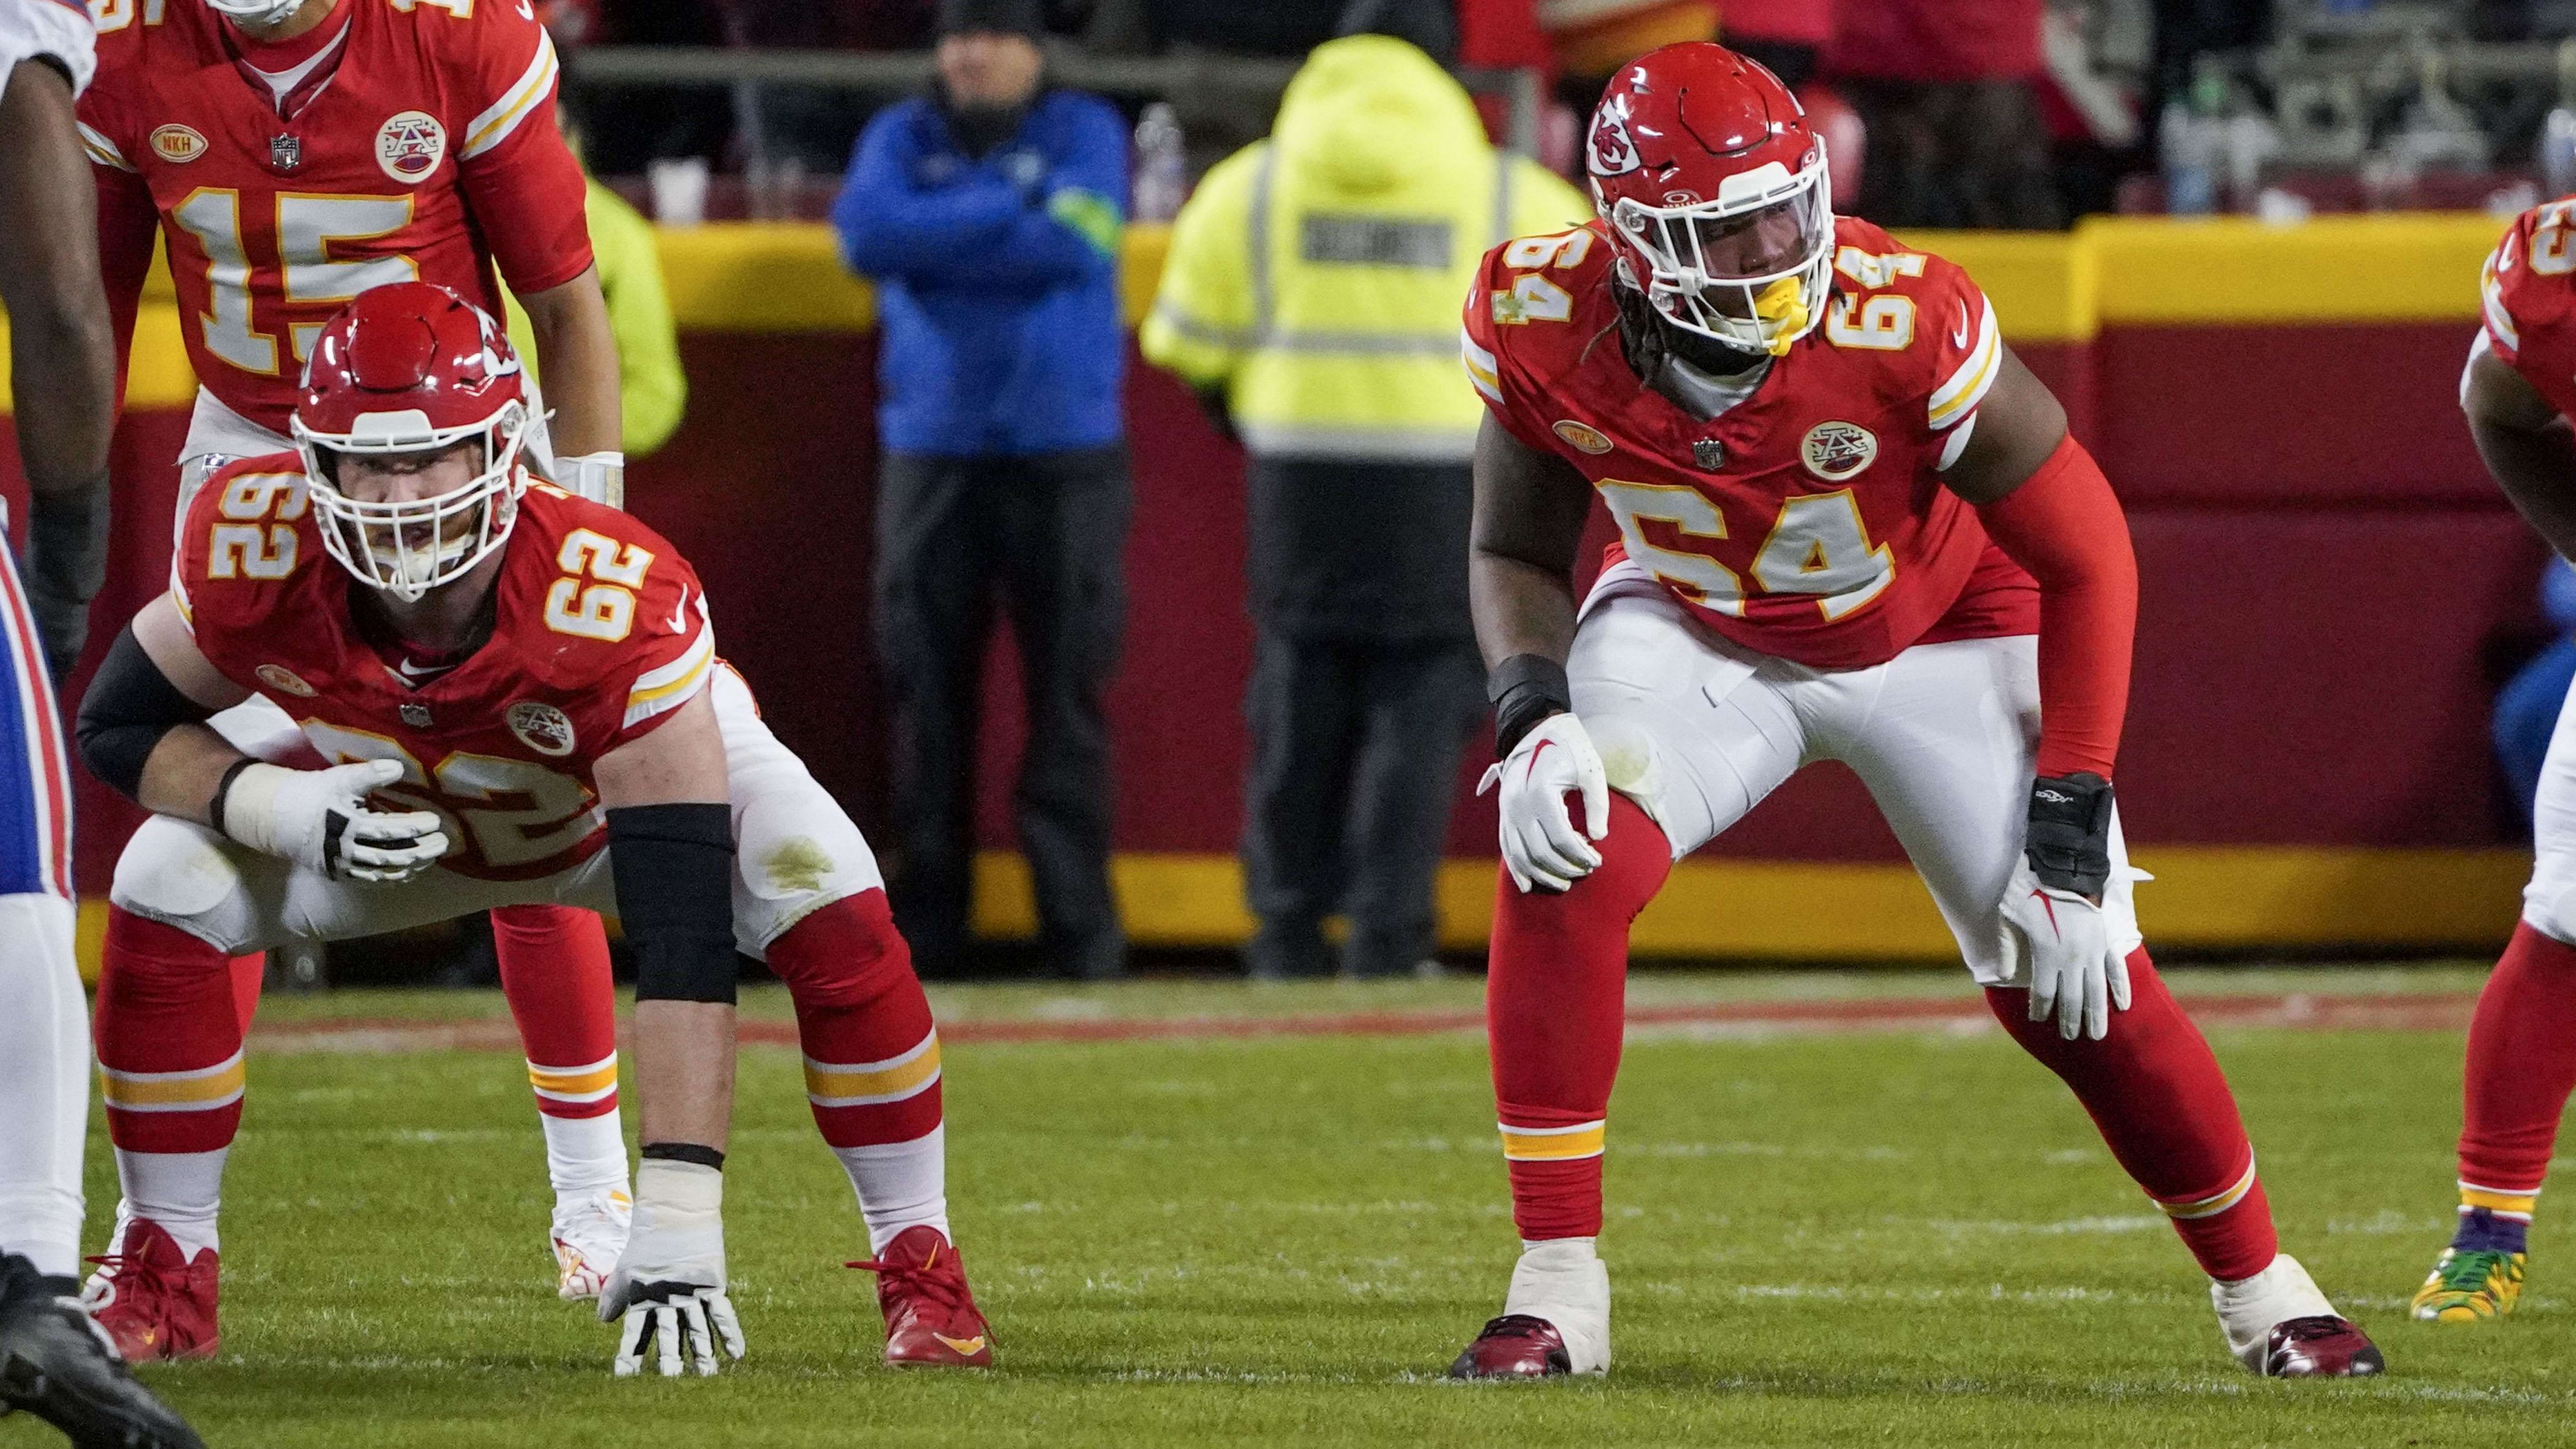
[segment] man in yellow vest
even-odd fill
[[[1254,976],[1322,975],[1331,965],[1320,926],[1328,915],[1348,918],[1343,970],[1357,976],[1410,973],[1433,949],[1432,890],[1464,739],[1483,703],[1466,590],[1471,455],[1480,406],[1458,363],[1458,311],[1482,252],[1503,239],[1580,224],[1590,205],[1558,176],[1491,146],[1469,94],[1420,49],[1384,35],[1355,35],[1318,47],[1287,89],[1271,135],[1215,166],[1177,218],[1156,304],[1140,335],[1145,357],[1182,377],[1247,448],[1255,666],[1247,707],[1254,742],[1243,852],[1249,904],[1261,927],[1245,956]]]

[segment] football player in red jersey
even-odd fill
[[[638,957],[635,1057],[643,1144],[632,1235],[601,1296],[601,1316],[627,1319],[617,1367],[634,1373],[652,1345],[663,1373],[715,1371],[718,1341],[741,1354],[726,1289],[720,1201],[733,1078],[735,951],[766,959],[793,995],[814,1119],[860,1195],[894,1364],[989,1364],[987,1334],[947,1231],[938,1037],[866,842],[831,797],[759,721],[748,687],[715,657],[708,604],[687,562],[633,518],[527,478],[523,450],[531,418],[517,362],[494,321],[446,289],[407,283],[367,291],[318,334],[293,426],[298,452],[241,461],[216,474],[185,519],[172,586],[121,634],[83,703],[78,734],[91,769],[156,812],[127,845],[117,871],[98,1007],[102,1039],[159,1045],[148,1071],[101,1051],[110,1097],[151,1118],[189,1117],[227,1144],[239,1117],[244,1025],[231,999],[224,959],[289,938],[344,939],[518,903],[616,909]],[[100,1318],[132,1356],[205,1356],[216,1349],[216,1258],[180,1255],[160,1225],[137,1215]],[[256,690],[290,710],[326,766],[297,770],[253,759],[202,724]],[[138,1154],[131,1189],[139,1200],[199,1171],[180,1154]],[[450,665],[424,677],[402,666],[424,659]]]
[[[2459,1218],[2454,1238],[2413,1298],[2412,1315],[2428,1322],[2474,1323],[2502,1317],[2515,1308],[2524,1278],[2529,1227],[2552,1157],[2560,1120],[2576,1082],[2576,716],[2563,711],[2545,758],[2534,812],[2535,864],[2514,934],[2480,997],[2466,1041],[2464,1127],[2458,1145]],[[2576,558],[2576,452],[2571,452],[2568,420],[2576,411],[2576,199],[2543,204],[2519,217],[2484,264],[2481,282],[2484,321],[2461,379],[2460,402],[2483,460],[2506,495],[2552,548]]]
[[[554,123],[556,60],[545,30],[511,0],[108,0],[99,11],[100,74],[78,111],[98,188],[102,263],[120,338],[128,338],[157,231],[165,241],[199,393],[181,460],[181,511],[205,479],[232,459],[280,451],[310,341],[339,307],[367,288],[415,278],[451,287],[498,316],[502,277],[529,308],[553,419],[536,424],[530,444],[539,470],[582,495],[617,504],[622,488],[617,360],[586,231],[583,176]],[[616,1088],[613,997],[605,936],[588,913],[539,905],[501,910],[491,920],[502,981],[521,1029],[557,1199],[549,1234],[563,1297],[594,1297],[625,1235],[631,1199]],[[109,1126],[119,1154],[214,1151],[110,1092]],[[256,700],[219,722],[226,737],[255,754],[308,759],[291,719]],[[142,1204],[189,1254],[218,1247],[204,1196]],[[128,1248],[119,1228],[100,1289]]]
[[[2218,1063],[2159,980],[2141,944],[2110,782],[2127,687],[2137,585],[2120,508],[2051,396],[2003,346],[1987,300],[1958,268],[1831,210],[1824,153],[1794,98],[1764,69],[1712,44],[1655,51],[1620,71],[1595,112],[1588,159],[1599,220],[1571,232],[1511,241],[1491,253],[1467,303],[1465,359],[1490,413],[1478,443],[1471,590],[1497,712],[1502,856],[1487,998],[1492,1067],[1522,1253],[1503,1308],[1452,1366],[1462,1378],[1605,1372],[1610,1355],[1608,1273],[1596,1254],[1607,1107],[1619,1057],[1628,926],[1679,858],[1719,835],[1808,760],[1841,759],[1866,783],[1930,889],[1997,1018],[2076,1092],[2121,1163],[2164,1210],[2207,1273],[2228,1348],[2258,1373],[2376,1373],[2381,1355],[2278,1247],[2253,1155]],[[1588,505],[1596,493],[1618,521],[1621,542],[1580,609],[1568,585]]]

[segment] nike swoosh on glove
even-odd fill
[[[2042,884],[2025,858],[2017,863],[2001,906],[2004,956],[2017,979],[2026,963],[2030,1020],[2043,1021],[2055,1015],[2062,1038],[2072,1040],[2081,1034],[2097,1041],[2107,1035],[2110,1012],[2130,1007],[2131,989],[2125,962],[2111,941],[2103,908],[2083,895]]]
[[[1602,864],[1600,853],[1589,843],[1606,835],[1609,813],[1609,790],[1602,761],[1576,714],[1560,711],[1527,732],[1506,758],[1489,768],[1478,785],[1479,796],[1499,787],[1500,846],[1505,865],[1519,889],[1561,891]],[[1580,793],[1585,816],[1583,830],[1577,831],[1566,804],[1567,793]]]
[[[700,1376],[718,1373],[717,1342],[737,1361],[745,1355],[746,1341],[726,1291],[727,1280],[721,1211],[722,1172],[698,1163],[648,1159],[638,1167],[632,1229],[626,1247],[598,1300],[602,1322],[625,1321],[612,1372],[621,1377],[640,1374],[648,1348],[654,1350],[660,1375],[677,1377],[684,1372],[684,1357]]]
[[[423,873],[450,848],[438,815],[428,811],[385,812],[372,809],[366,803],[372,792],[400,781],[404,768],[394,761],[370,760],[318,770],[301,770],[254,762],[235,775],[215,806],[214,819],[222,832],[241,844],[337,879],[345,877],[380,883],[402,882]]]

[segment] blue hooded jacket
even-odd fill
[[[939,108],[924,97],[906,100],[876,114],[860,136],[833,218],[847,266],[879,286],[881,444],[891,452],[948,456],[1021,455],[1102,447],[1121,438],[1120,387],[1125,355],[1118,290],[1118,237],[1127,189],[1127,127],[1114,107],[1090,95],[1051,89],[1035,99],[1015,136],[978,159],[964,153]]]

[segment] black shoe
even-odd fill
[[[1264,926],[1242,950],[1248,977],[1256,980],[1321,979],[1333,974],[1334,960],[1317,927],[1310,923],[1273,923]]]
[[[76,1279],[42,1277],[24,1257],[0,1257],[0,1411],[23,1408],[65,1432],[76,1449],[205,1449],[202,1439],[133,1377],[107,1336],[78,1304]]]

